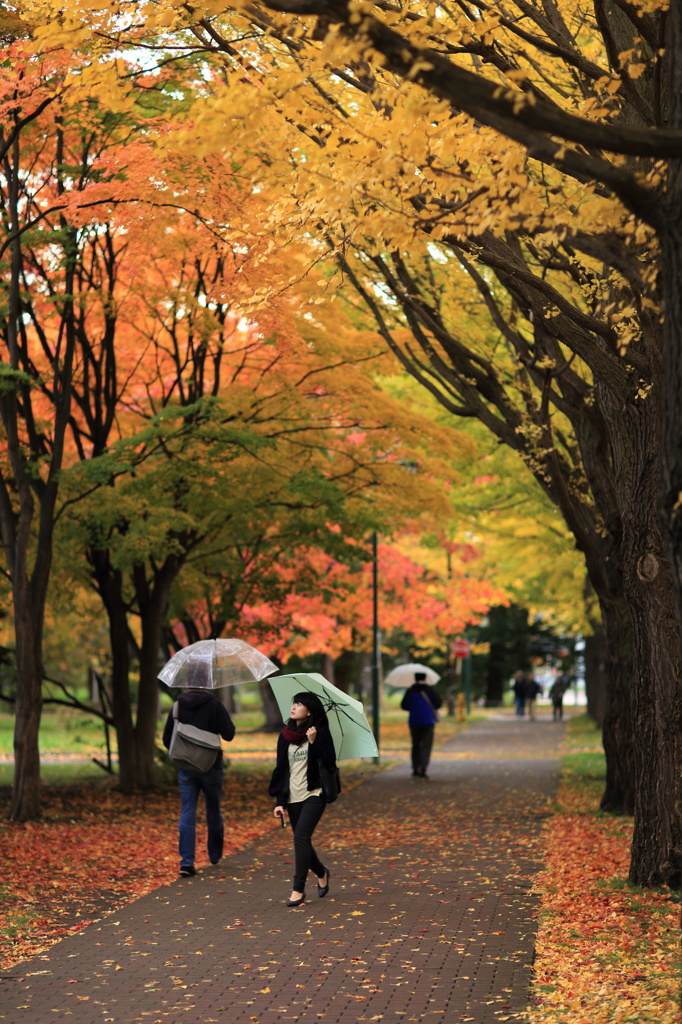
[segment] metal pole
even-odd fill
[[[372,682],[373,726],[374,737],[378,748],[380,743],[379,718],[379,680],[380,646],[378,614],[378,557],[377,553],[378,545],[376,530],[372,536],[373,572],[373,649]],[[374,758],[375,763],[379,763],[379,756]]]
[[[469,653],[464,660],[464,668],[465,688],[466,700],[467,714],[470,714],[471,708],[471,654]]]

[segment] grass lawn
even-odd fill
[[[100,779],[106,774],[91,759],[106,763],[107,755],[103,724],[97,718],[69,708],[47,705],[43,713],[40,732],[41,774],[44,783],[53,784]],[[273,759],[277,734],[262,732],[263,715],[255,696],[247,694],[242,701],[240,712],[234,716],[237,733],[232,743],[223,745],[229,760],[236,762],[246,759]],[[380,742],[382,759],[402,758],[411,749],[406,713],[399,708],[400,694],[394,694],[384,699],[380,721]],[[11,786],[13,771],[12,765],[14,716],[3,709],[0,713],[0,786]],[[456,735],[461,728],[454,716],[444,715],[437,727],[437,742],[442,743]],[[157,741],[159,748],[166,715],[172,703],[164,698],[163,712],[159,719]],[[110,739],[114,760],[116,756],[116,737],[112,728]],[[475,712],[467,718],[469,722],[477,720]]]

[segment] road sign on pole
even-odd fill
[[[462,638],[454,641],[452,648],[452,653],[454,657],[461,658],[467,657],[470,653],[470,644],[468,640]]]

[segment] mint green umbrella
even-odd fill
[[[340,690],[318,673],[296,673],[291,675],[275,676],[268,679],[284,721],[288,720],[294,695],[300,692],[312,692],[318,696],[326,712],[335,749],[337,760],[378,756],[378,750],[372,731],[365,715],[362,703]]]

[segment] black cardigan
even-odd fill
[[[309,791],[321,788],[321,780],[319,768],[320,760],[327,768],[334,769],[336,762],[336,756],[333,741],[328,727],[318,726],[317,736],[314,742],[309,745],[307,765],[307,787]],[[272,774],[268,793],[275,798],[275,806],[287,806],[289,791],[289,777],[288,742],[281,733],[277,745],[277,755],[276,766]]]

